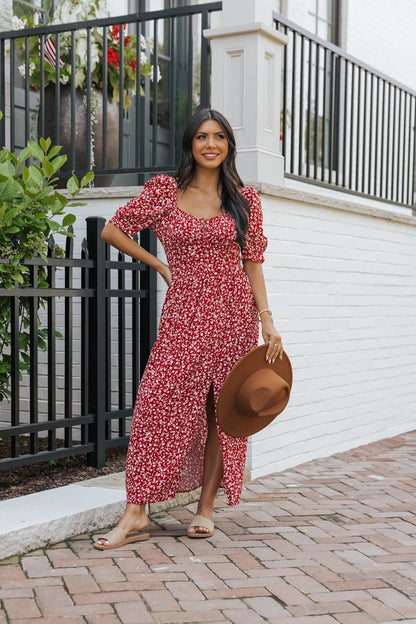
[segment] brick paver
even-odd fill
[[[194,504],[153,515],[150,541],[103,553],[92,548],[92,536],[87,535],[0,562],[0,624],[203,624],[231,623],[242,624],[361,624],[416,624],[416,431],[268,476],[246,484],[241,505],[235,508],[228,507],[223,496],[219,495],[215,516],[217,531],[212,539],[191,541],[185,534],[187,524],[195,510]]]

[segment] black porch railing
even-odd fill
[[[60,177],[65,179],[73,169],[79,176],[94,168],[96,184],[140,185],[152,174],[162,171],[168,173],[176,170],[181,152],[181,137],[187,121],[197,108],[208,106],[210,102],[210,43],[203,35],[203,30],[210,27],[212,13],[221,10],[222,2],[204,4],[69,24],[47,25],[0,33],[0,108],[6,115],[0,123],[0,143],[17,152],[31,138],[48,135],[54,144],[63,145],[63,152],[68,154],[67,172],[61,170]],[[85,47],[83,88],[77,88],[75,79],[79,61],[76,52],[81,41]],[[125,97],[115,104],[114,82]],[[97,65],[97,53],[101,59]],[[114,44],[117,53],[110,47]]]
[[[334,45],[319,38],[279,15],[274,14],[275,28],[288,35],[288,44],[284,47],[281,126],[282,152],[285,158],[285,176],[407,206],[414,206],[416,202],[415,187],[415,158],[416,92],[367,66]]]
[[[116,259],[110,259],[109,248],[99,236],[106,220],[91,216],[87,221],[87,236],[82,245],[81,259],[73,258],[73,238],[67,238],[65,258],[55,258],[52,240],[47,264],[40,257],[26,262],[31,276],[31,288],[0,289],[0,297],[9,299],[11,311],[10,322],[11,348],[9,353],[11,401],[0,402],[0,437],[3,441],[0,470],[73,455],[86,454],[88,464],[99,468],[105,464],[105,449],[127,444],[132,411],[138,384],[156,334],[156,278],[154,272],[141,262],[126,260],[121,252]],[[19,301],[20,297],[31,300],[29,371],[21,373]],[[156,253],[154,236],[147,230],[140,234],[140,243],[152,253]],[[46,329],[46,351],[41,349],[37,319],[39,310],[42,327]],[[40,268],[45,266],[49,288],[37,287]],[[22,452],[26,447],[29,438],[29,452]],[[62,333],[62,338],[56,336],[57,329]]]

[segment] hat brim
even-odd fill
[[[285,406],[273,415],[265,417],[254,417],[238,412],[236,405],[236,398],[238,391],[245,379],[254,372],[264,368],[271,368],[281,377],[285,380],[291,389],[293,376],[291,363],[287,355],[284,351],[282,360],[278,359],[273,363],[268,363],[265,358],[268,345],[261,345],[242,357],[234,366],[229,373],[220,391],[217,403],[217,419],[223,431],[231,437],[240,438],[247,437],[259,431],[272,422]]]

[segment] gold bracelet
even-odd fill
[[[265,308],[258,312],[258,320],[261,321],[261,316],[264,312],[268,312],[272,318],[272,313],[271,309],[267,308]]]

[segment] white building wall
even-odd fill
[[[265,271],[271,305],[294,369],[294,387],[289,407],[276,422],[250,440],[248,461],[252,478],[378,439],[413,429],[415,424],[416,341],[414,327],[416,304],[416,253],[414,243],[416,219],[375,209],[370,210],[356,200],[351,204],[332,199],[316,188],[309,193],[294,190],[287,185],[285,189],[261,188],[264,210],[265,230],[269,240]],[[109,217],[139,189],[91,189],[83,196],[89,205],[75,209],[79,217],[76,227],[78,249],[85,230],[84,217],[91,215]],[[301,25],[306,5],[305,1],[290,0],[288,17]],[[374,35],[379,37],[377,48],[381,66],[391,47],[385,44],[386,32],[378,29]],[[407,54],[416,43],[405,35],[402,40],[406,58],[416,58]],[[158,280],[158,310],[160,314],[165,288],[163,280]],[[365,55],[365,42],[361,41],[363,52],[356,48],[348,51],[373,65]],[[376,7],[389,6],[393,12],[391,1],[381,0]],[[357,2],[350,0],[349,14],[352,18]],[[366,6],[376,6],[375,0],[367,0]],[[46,371],[42,371],[42,384],[46,384]],[[416,78],[409,72],[407,83]],[[75,371],[74,387],[79,387]],[[398,72],[388,71],[399,80]],[[400,31],[391,28],[392,35]]]
[[[292,395],[288,408],[266,429],[250,439],[247,466],[253,478],[413,429],[416,423],[416,337],[414,327],[416,304],[416,218],[365,207],[357,202],[350,203],[292,189],[278,189],[264,185],[259,187],[262,195],[265,232],[269,240],[264,268],[271,309],[293,366],[294,376]],[[84,235],[84,216],[95,215],[108,218],[132,195],[139,192],[138,187],[120,191],[99,189],[90,191],[87,205],[76,209],[78,216],[76,228],[78,248]],[[158,316],[163,303],[165,288],[163,280],[158,280]],[[74,373],[74,387],[79,388],[79,368]],[[116,349],[113,363],[114,377],[117,369]],[[46,375],[41,383],[46,388]]]
[[[345,51],[374,68],[413,89],[416,89],[416,72],[409,70],[416,58],[416,3],[412,0],[364,0],[343,0],[341,16],[341,46]],[[309,0],[286,0],[282,7],[283,13],[286,17],[304,28],[309,29],[308,12]]]
[[[293,390],[289,406],[268,428],[251,438],[249,461],[253,478],[413,429],[416,423],[416,336],[414,326],[416,306],[416,276],[415,219],[386,214],[332,202],[326,204],[301,192],[278,191],[280,196],[263,195],[264,223],[269,242],[264,268],[271,306],[294,370]]]
[[[412,0],[399,0],[395,2],[391,0],[349,0],[346,4],[346,12],[345,47],[347,52],[373,67],[411,88],[416,90],[416,71],[413,70],[416,57],[416,3]]]

